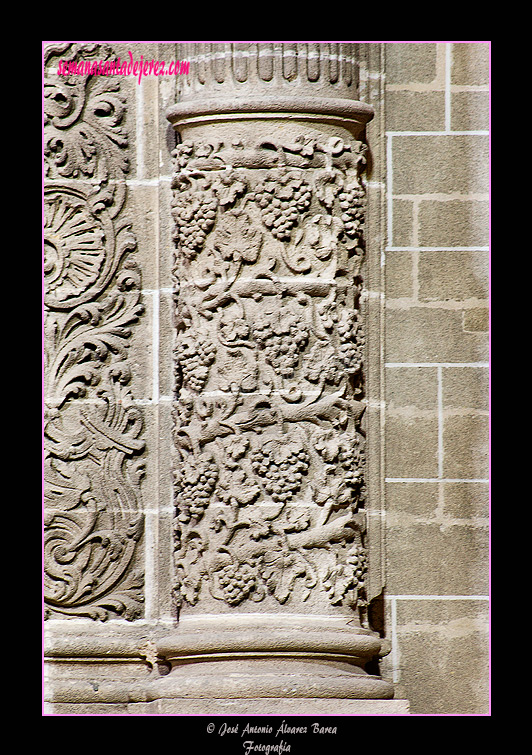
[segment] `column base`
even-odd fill
[[[358,627],[352,627],[346,618],[264,615],[222,616],[208,618],[188,618],[180,622],[178,630],[157,642],[158,655],[169,664],[169,673],[150,684],[148,700],[175,698],[189,700],[292,699],[367,699],[384,700],[393,698],[394,690],[391,682],[366,672],[365,665],[381,656],[382,641],[374,632]]]
[[[385,653],[383,640],[370,630],[352,626],[346,617],[257,615],[241,614],[182,619],[177,626],[158,624],[131,627],[117,622],[106,627],[90,624],[49,627],[45,688],[46,714],[89,714],[250,715],[400,715],[408,713],[406,701],[393,701],[393,683],[376,675],[376,660]]]

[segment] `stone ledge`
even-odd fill
[[[46,715],[78,714],[83,715],[157,715],[190,716],[198,715],[229,716],[258,716],[262,715],[303,716],[320,716],[409,715],[409,704],[407,700],[361,700],[302,698],[296,699],[277,698],[227,699],[182,699],[178,700],[163,699],[148,703],[112,704],[56,703],[47,703],[44,711]]]

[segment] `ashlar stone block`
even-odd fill
[[[482,199],[463,199],[421,200],[419,207],[419,231],[418,242],[420,246],[437,247],[487,247],[489,243],[489,201]]]
[[[490,58],[490,44],[486,42],[475,42],[473,43],[453,43],[451,53],[451,83],[455,85],[478,86],[489,85]]]
[[[402,135],[393,137],[393,194],[431,194],[438,193],[449,194],[455,192],[466,195],[488,192],[489,143],[487,136],[477,135],[455,135],[431,136]]]
[[[408,689],[412,713],[458,715],[462,714],[489,715],[489,694],[488,679],[489,657],[488,651],[489,619],[487,601],[445,600],[397,600],[397,615],[398,653],[400,661],[398,690]],[[414,668],[421,663],[426,671],[424,683],[420,683]]]
[[[401,84],[406,85],[416,83],[431,83],[437,76],[437,45],[429,43],[400,43],[400,44],[386,44],[386,62],[387,84]]]

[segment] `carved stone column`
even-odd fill
[[[364,125],[372,118],[372,108],[359,101],[355,44],[258,44],[186,44],[179,57],[190,62],[190,74],[183,83],[181,100],[167,115],[179,135],[175,155],[173,216],[175,223],[175,379],[174,433],[175,449],[175,593],[179,620],[177,630],[158,641],[158,653],[168,661],[171,673],[154,682],[151,698],[250,700],[250,711],[271,710],[256,703],[294,697],[304,708],[309,699],[390,699],[394,687],[365,668],[382,653],[382,640],[368,623],[365,457],[365,346],[363,310],[365,171]],[[348,712],[342,705],[331,712]]]

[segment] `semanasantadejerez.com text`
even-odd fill
[[[122,61],[119,56],[116,60],[97,61],[79,60],[65,61],[61,59],[58,64],[57,74],[65,76],[74,75],[97,75],[106,76],[119,75],[123,76],[132,75],[138,78],[139,84],[143,76],[153,75],[162,76],[185,75],[189,73],[190,67],[190,61],[171,61],[168,65],[165,61],[144,60],[142,54],[139,61],[134,61],[132,53],[128,51],[130,59]]]

